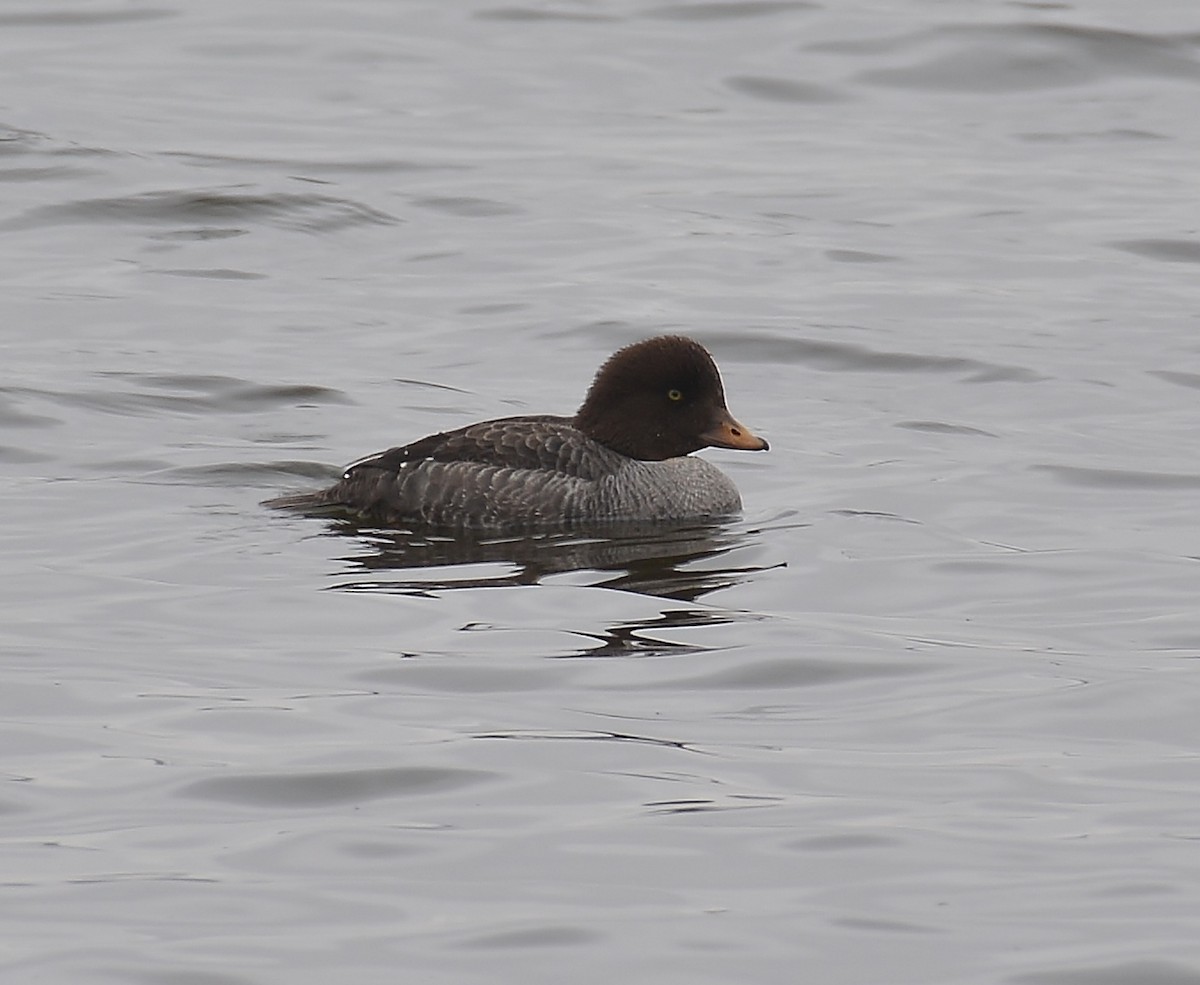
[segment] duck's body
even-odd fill
[[[589,438],[564,417],[538,416],[508,418],[474,424],[456,431],[433,435],[413,444],[369,457],[348,468],[342,480],[330,489],[304,497],[301,506],[344,506],[386,525],[414,523],[439,527],[518,528],[600,521],[630,521],[729,515],[741,509],[737,488],[718,468],[700,458],[683,456],[655,462],[640,461],[618,453]]]
[[[339,508],[379,524],[498,530],[613,522],[722,517],[740,511],[742,501],[732,481],[713,465],[688,453],[706,445],[765,450],[768,444],[737,423],[727,410],[718,372],[706,350],[690,339],[664,336],[621,349],[600,370],[579,412],[573,418],[543,415],[503,418],[433,435],[352,463],[339,482],[327,490],[275,500],[271,505],[305,509]]]

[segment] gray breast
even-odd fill
[[[658,462],[627,461],[618,469],[595,481],[588,492],[586,512],[592,516],[623,520],[648,520],[732,514],[741,509],[740,496],[732,481],[714,465],[700,458],[686,456]]]

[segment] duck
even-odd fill
[[[286,509],[340,513],[376,525],[498,532],[619,522],[635,523],[729,517],[743,508],[738,488],[718,467],[692,453],[706,447],[767,451],[769,443],[734,418],[727,407],[721,376],[712,355],[698,342],[682,335],[662,335],[621,347],[602,364],[574,416],[534,415],[504,417],[438,433],[360,459],[347,466],[340,480],[330,488],[268,500],[266,505]]]

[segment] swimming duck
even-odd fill
[[[727,409],[721,378],[712,357],[698,342],[682,336],[660,336],[619,349],[601,367],[574,417],[543,415],[506,417],[443,432],[358,460],[347,467],[340,481],[326,490],[273,499],[266,505],[300,509],[333,509],[378,524],[496,531],[620,521],[653,521],[725,516],[741,510],[741,498],[732,481],[713,465],[690,454],[706,446],[765,451],[769,444],[737,421]]]

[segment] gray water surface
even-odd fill
[[[1190,0],[938,3],[730,2],[52,2],[0,9],[0,874],[0,967],[12,982],[208,985],[543,982],[1200,985],[1200,439],[1200,9]],[[770,453],[706,452],[742,489],[742,518],[617,536],[549,536],[478,543],[351,527],[262,509],[263,498],[324,483],[353,458],[489,416],[573,411],[599,363],[618,346],[662,331],[693,334],[717,356],[733,413],[772,443]]]

